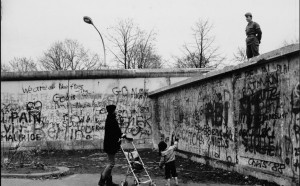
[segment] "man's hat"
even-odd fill
[[[245,15],[247,18],[247,16],[251,16],[252,18],[252,14],[249,12],[248,11]]]
[[[108,113],[113,113],[115,111],[116,107],[116,105],[109,105],[105,107],[107,108],[106,109]]]

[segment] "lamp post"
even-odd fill
[[[83,17],[84,22],[85,22],[94,26],[94,27],[97,31],[99,34],[100,35],[103,46],[104,54],[104,67],[106,67],[106,53],[105,46],[103,38],[101,34],[94,24],[93,23],[92,19],[90,17],[86,16]]]

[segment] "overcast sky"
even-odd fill
[[[158,53],[165,59],[173,63],[172,56],[181,56],[182,45],[192,41],[191,28],[198,19],[208,19],[214,25],[212,33],[216,38],[216,43],[220,48],[220,52],[227,56],[229,62],[237,48],[245,46],[245,28],[247,23],[244,16],[247,11],[253,13],[253,20],[260,24],[263,34],[260,49],[260,53],[264,53],[281,47],[284,40],[290,41],[299,38],[299,0],[2,0],[1,41],[1,62],[6,63],[16,57],[30,57],[35,60],[56,41],[62,41],[67,38],[78,40],[86,48],[103,56],[103,52],[101,40],[98,34],[92,25],[86,24],[83,20],[83,16],[88,16],[92,18],[94,23],[103,35],[106,37],[110,27],[116,24],[118,20],[123,19],[130,18],[142,28],[148,31],[154,29],[157,33],[157,37],[156,44]],[[112,61],[112,55],[107,51],[108,62]],[[109,41],[104,38],[105,43],[109,48]]]

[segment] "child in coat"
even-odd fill
[[[170,186],[171,177],[173,177],[175,178],[176,186],[178,185],[178,181],[175,162],[175,151],[178,147],[178,140],[179,139],[175,138],[175,143],[169,147],[167,149],[167,144],[163,141],[162,141],[158,144],[159,152],[159,153],[161,157],[160,161],[159,166],[162,170],[163,166],[164,164],[165,166],[165,178],[167,181],[166,186]]]

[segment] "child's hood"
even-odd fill
[[[173,146],[169,146],[166,150],[161,152],[162,156],[165,156],[173,153],[176,148],[177,148],[178,143],[177,140]]]

